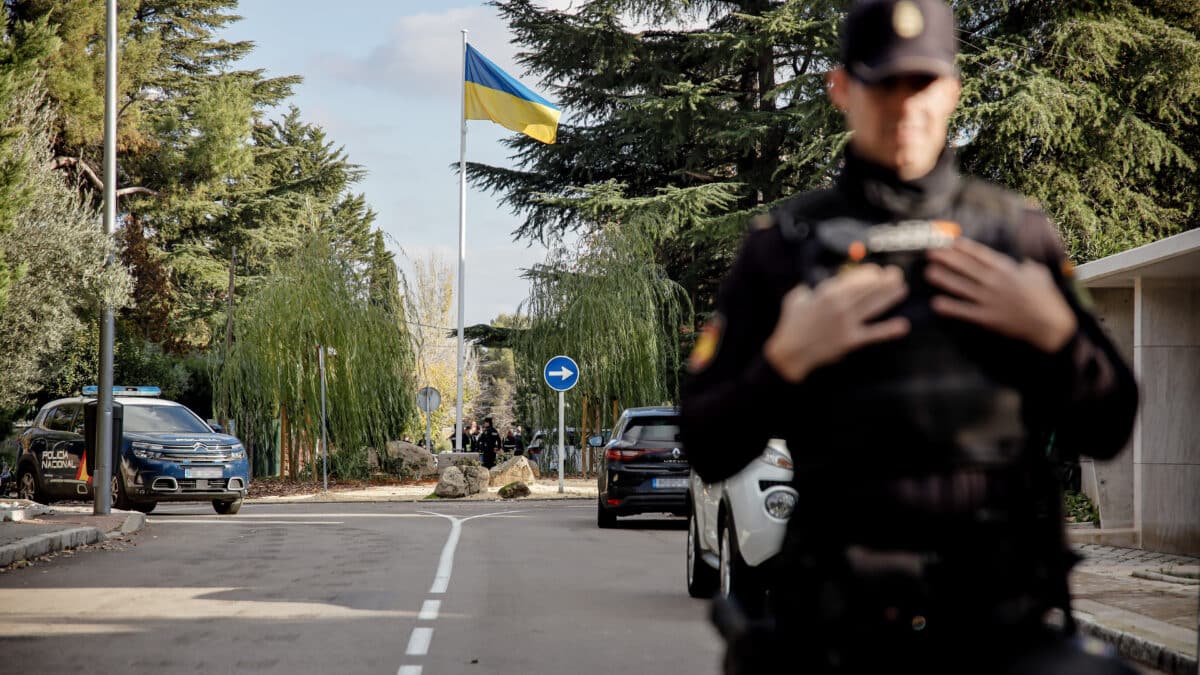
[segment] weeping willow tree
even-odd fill
[[[326,363],[328,437],[332,470],[344,476],[365,474],[367,447],[381,448],[417,416],[412,378],[414,361],[402,318],[371,297],[372,281],[341,260],[328,240],[318,235],[282,266],[240,309],[232,348],[223,358],[215,379],[215,401],[229,401],[226,413],[237,421],[239,433],[255,455],[255,472],[274,475],[276,469],[269,455],[278,432],[290,476],[297,477],[302,464],[315,465],[321,432],[319,344],[331,348]]]
[[[529,329],[509,332],[506,342],[514,351],[517,375],[518,416],[536,426],[552,426],[557,421],[557,396],[542,380],[542,367],[553,355],[572,356],[582,369],[578,385],[567,394],[572,419],[578,419],[585,395],[602,425],[610,424],[613,401],[623,407],[672,403],[677,397],[681,354],[689,345],[685,335],[693,321],[692,307],[686,292],[656,260],[656,249],[666,237],[684,226],[715,227],[718,221],[707,214],[724,210],[736,199],[737,186],[722,183],[687,189],[668,188],[651,197],[625,197],[623,184],[609,182],[582,189],[565,198],[547,198],[589,224],[588,233],[572,246],[561,240],[549,252],[546,261],[525,273],[532,286],[521,311]]]

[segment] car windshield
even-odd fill
[[[677,442],[679,432],[678,417],[656,417],[634,418],[623,435],[623,440],[631,442]]]
[[[211,429],[200,419],[185,407],[172,405],[127,405],[123,407],[124,415],[124,431],[139,433],[211,433]]]

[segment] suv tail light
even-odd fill
[[[606,451],[605,456],[606,460],[611,461],[627,461],[641,456],[647,452],[646,450],[636,449],[625,449],[611,448]]]

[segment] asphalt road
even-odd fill
[[[706,620],[706,603],[687,598],[683,576],[686,528],[683,520],[632,519],[620,530],[597,530],[593,502],[381,504],[247,505],[238,516],[215,517],[208,505],[163,505],[125,550],[89,552],[0,576],[0,673],[396,673],[400,675],[474,673],[717,673],[722,644]]]

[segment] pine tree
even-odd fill
[[[793,193],[829,182],[847,138],[841,118],[826,100],[824,73],[836,65],[837,30],[847,2],[799,0],[589,0],[566,12],[548,11],[527,0],[499,0],[494,3],[524,49],[518,59],[567,114],[556,145],[544,145],[520,135],[508,139],[519,169],[471,165],[473,181],[495,192],[523,218],[515,237],[547,240],[565,231],[594,229],[598,223],[576,207],[590,186],[611,185],[627,198],[650,198],[664,190],[721,184],[734,186],[736,198],[724,211],[684,219],[655,243],[655,260],[686,289],[702,321],[739,240],[747,214]],[[1200,224],[1194,170],[1200,158],[1197,108],[1200,6],[1188,0],[955,0],[963,44],[964,98],[952,135],[965,170],[1035,197],[1055,220],[1078,263]]]
[[[1200,5],[1188,0],[1061,0],[1034,2],[961,2],[965,92],[958,122],[958,134],[968,140],[959,152],[965,169],[1037,199],[1052,216],[1077,262],[1084,262],[1142,244],[1199,224],[1200,183],[1194,177],[1200,158],[1197,136],[1200,106]]]

